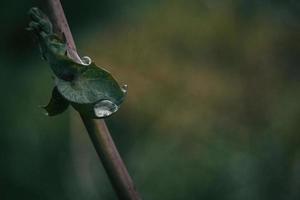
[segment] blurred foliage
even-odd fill
[[[105,67],[122,83],[126,83],[129,87],[127,99],[120,111],[111,117],[107,121],[117,145],[144,199],[236,199],[279,200],[300,198],[300,144],[299,137],[300,103],[299,36],[300,3],[295,0],[252,0],[237,0],[219,1],[215,0],[133,1],[92,1],[76,2],[68,0],[63,2],[80,53],[88,55],[98,64]],[[25,14],[29,8],[35,5],[36,1],[4,2],[1,11],[2,29],[1,33],[0,88],[2,92],[1,104],[0,165],[0,199],[70,199],[75,200],[116,199],[108,180],[77,114],[73,111],[54,118],[45,117],[37,106],[46,102],[52,87],[51,73],[46,64],[39,59],[38,50],[30,35],[24,31],[27,21]]]

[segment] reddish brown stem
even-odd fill
[[[103,164],[105,169],[116,192],[118,197],[122,200],[137,200],[141,199],[138,193],[135,188],[132,180],[123,162],[115,145],[108,129],[104,120],[103,119],[99,120],[91,119],[81,115],[81,117],[92,141],[98,155]],[[76,51],[76,46],[64,13],[60,0],[47,0],[49,7],[51,16],[51,20],[54,25],[56,32],[64,34],[66,39],[68,50],[68,56],[80,64],[81,60]]]

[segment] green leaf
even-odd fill
[[[64,80],[68,82],[72,81],[78,77],[82,73],[87,69],[87,66],[82,64],[79,64],[75,62],[71,59],[64,55],[59,55],[55,54],[50,56],[49,63],[51,68],[53,72],[58,79]]]
[[[84,57],[81,64],[77,63],[68,57],[67,56],[67,46],[64,39],[53,33],[52,25],[47,16],[42,11],[37,8],[32,8],[29,13],[31,18],[28,29],[34,33],[38,39],[42,56],[49,63],[52,70],[55,75],[55,82],[56,86],[53,91],[52,98],[50,102],[45,108],[49,115],[55,115],[64,111],[68,106],[70,104],[82,114],[92,118],[101,118],[109,116],[118,110],[126,95],[126,86],[120,87],[120,86],[110,73],[91,62],[90,58]]]
[[[44,108],[46,110],[46,114],[49,116],[54,116],[63,112],[68,108],[69,104],[69,103],[66,99],[62,97],[62,95],[58,92],[57,87],[54,87],[53,91],[52,92],[52,96],[49,103],[46,105],[41,107]]]
[[[60,93],[68,100],[71,102],[83,104],[86,103],[94,103],[98,101],[103,99],[107,99],[119,104],[122,102],[125,95],[124,92],[113,77],[106,71],[98,67],[93,63],[91,65],[87,66],[87,68],[84,72],[77,74],[76,78],[72,81],[67,81],[60,79],[56,79],[56,84]]]
[[[36,7],[34,7],[29,10],[28,15],[30,16],[31,20],[31,21],[29,24],[28,30],[33,30],[40,31],[44,32],[48,34],[52,34],[53,32],[53,28],[51,23],[47,16],[38,8]],[[39,29],[41,30],[38,30]]]
[[[87,66],[86,70],[77,74],[73,81],[67,81],[60,79],[56,79],[56,83],[58,90],[62,95],[65,98],[72,103],[73,107],[79,111],[80,113],[84,113],[89,116],[93,118],[100,118],[108,116],[117,111],[124,99],[126,95],[126,88],[120,87],[116,80],[112,77],[110,73],[98,67],[93,63]]]

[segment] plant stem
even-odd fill
[[[141,199],[126,168],[112,139],[109,131],[104,120],[102,118],[101,120],[91,119],[85,116],[81,115],[82,120],[86,128],[95,148],[98,155],[103,164],[104,167],[116,192],[119,199],[124,200],[139,200]],[[55,29],[58,34],[64,34],[66,39],[68,50],[68,56],[73,59],[77,62],[81,63],[81,60],[77,53],[75,43],[67,22],[60,0],[47,0],[49,7],[51,16]]]
[[[139,200],[140,198],[135,188],[132,180],[128,173],[126,168],[118,152],[105,123],[104,120],[98,121],[89,119],[83,116],[81,116],[84,123],[87,129],[91,139],[98,154],[101,159],[104,166],[112,184],[115,189],[119,199],[130,200]]]

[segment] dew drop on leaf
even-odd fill
[[[94,111],[96,116],[100,118],[109,116],[110,115],[117,111],[119,107],[115,104],[109,100],[102,100],[100,101],[94,105]]]
[[[127,93],[128,86],[129,85],[125,84],[121,87],[122,92],[125,94]]]
[[[92,62],[91,58],[87,56],[83,56],[81,59],[83,65],[87,65],[86,66],[91,64]]]

